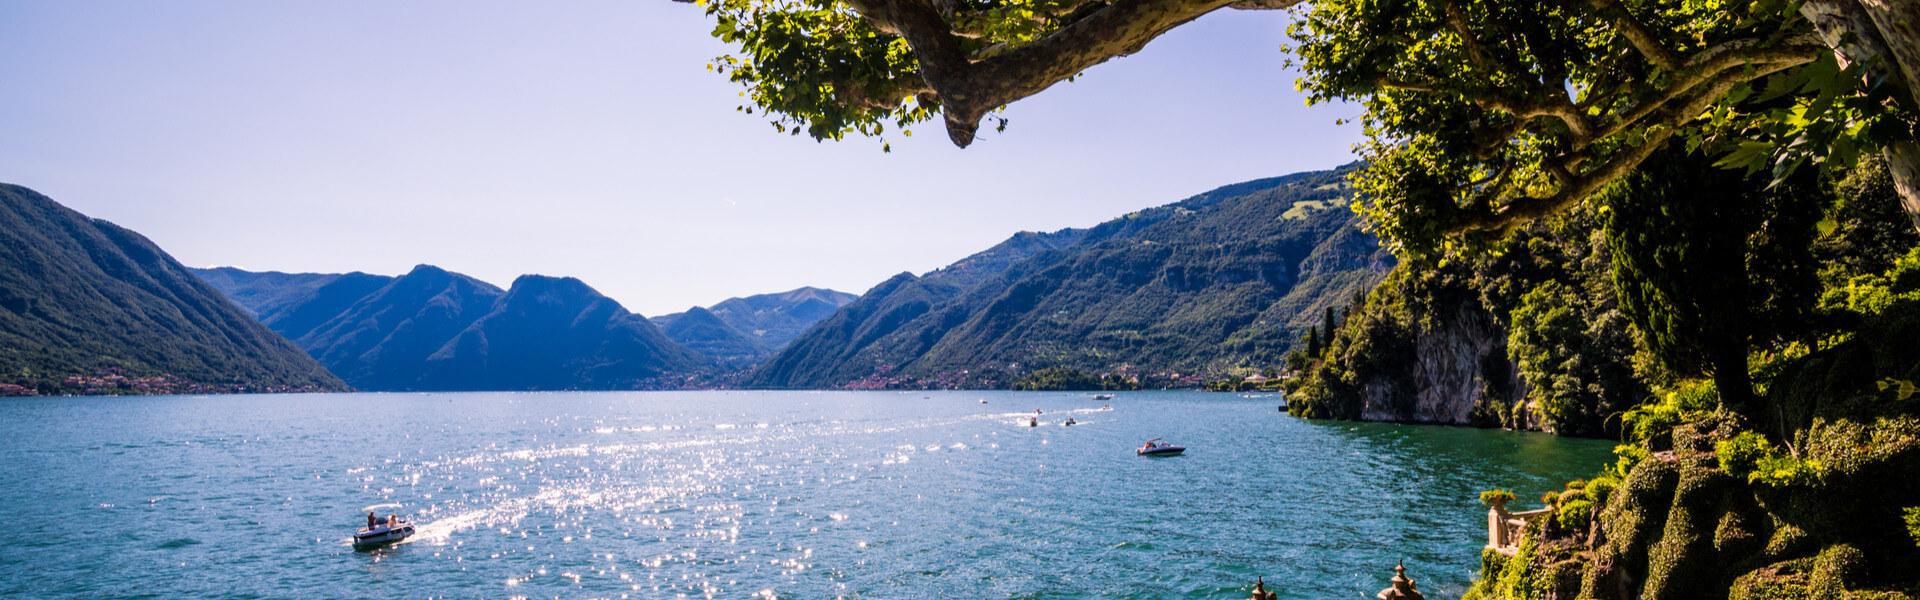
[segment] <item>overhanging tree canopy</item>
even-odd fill
[[[1715,153],[1726,167],[1771,168],[1781,175],[1809,162],[1849,163],[1861,150],[1885,149],[1907,213],[1920,229],[1920,150],[1913,144],[1912,112],[1920,102],[1920,1],[1884,0],[1319,0],[1291,31],[1312,98],[1355,100],[1367,105],[1370,219],[1382,237],[1416,251],[1433,248],[1452,233],[1498,231],[1563,209],[1634,170],[1646,157],[1679,136],[1692,148]],[[777,128],[822,139],[881,134],[940,116],[952,142],[966,147],[992,112],[1115,57],[1131,54],[1174,27],[1218,10],[1291,8],[1299,0],[703,0],[719,37],[742,48],[712,65],[745,87],[746,110],[768,113]]]

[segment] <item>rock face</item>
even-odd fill
[[[1397,384],[1392,376],[1378,373],[1364,380],[1363,405],[1358,418],[1362,420],[1461,425],[1488,424],[1486,413],[1520,407],[1514,427],[1532,430],[1539,426],[1525,409],[1526,385],[1518,376],[1506,352],[1506,331],[1486,313],[1469,306],[1455,306],[1429,328],[1414,327],[1411,377],[1404,386]]]
[[[13,393],[103,393],[337,390],[346,386],[296,347],[257,322],[141,235],[101,220],[91,219],[31,190],[0,183],[0,380]]]
[[[425,264],[398,278],[356,273],[333,275],[253,273],[230,268],[200,271],[231,297],[255,301],[251,307],[265,324],[286,335],[357,388],[377,391],[627,389],[676,385],[671,378],[706,370],[709,360],[670,341],[651,324],[575,279],[526,276],[506,291],[476,279]],[[296,285],[301,293],[268,293],[260,290],[286,290]]]
[[[1288,411],[1298,416],[1541,430],[1567,435],[1618,438],[1620,413],[1651,396],[1647,382],[1634,376],[1637,332],[1618,308],[1604,236],[1594,236],[1589,214],[1583,213],[1518,231],[1487,253],[1444,262],[1418,258],[1400,264],[1367,294],[1346,307],[1320,353],[1304,356],[1294,365],[1299,375],[1288,386]]]
[[[1091,228],[1019,234],[1003,243],[921,277],[904,273],[884,282],[815,327],[747,378],[748,385],[763,387],[1006,387],[1038,369],[1058,368],[1131,378],[1147,385],[1192,385],[1231,368],[1274,365],[1326,306],[1342,305],[1358,291],[1370,287],[1393,262],[1369,236],[1357,229],[1343,171],[1321,171],[1226,186],[1171,205],[1136,212]]]

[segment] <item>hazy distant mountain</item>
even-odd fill
[[[361,299],[389,284],[395,278],[357,272],[346,274],[252,272],[230,267],[221,267],[210,269],[189,269],[256,316],[258,320],[290,339],[299,339],[350,307]]]
[[[705,361],[666,339],[654,326],[576,280],[531,276],[516,281],[514,290],[506,291],[476,279],[423,264],[400,278],[356,273],[337,275],[258,273],[228,268],[197,271],[237,301],[248,302],[264,324],[285,334],[346,381],[366,390],[585,389],[630,389],[664,384],[649,381],[667,374],[700,370]],[[306,291],[299,294],[286,292],[296,286]]]
[[[1139,211],[1086,230],[1019,234],[997,246],[920,278],[906,272],[886,281],[820,323],[748,377],[747,385],[766,387],[1003,387],[1040,368],[1068,367],[1095,374],[1140,375],[1151,382],[1176,383],[1238,367],[1275,365],[1326,306],[1344,306],[1356,293],[1371,287],[1393,262],[1357,224],[1342,170],[1304,173],[1226,186],[1171,205]]]
[[[0,383],[48,392],[87,393],[218,391],[323,390],[343,389],[343,384],[292,344],[252,319],[143,236],[101,220],[91,219],[31,190],[0,183]],[[156,378],[137,382],[126,378]]]
[[[710,357],[720,364],[731,368],[749,366],[772,353],[759,338],[738,330],[707,309],[696,307],[685,312],[672,315],[668,318],[654,317],[654,322],[659,325],[667,337],[687,348]]]
[[[779,351],[814,324],[830,316],[840,307],[854,300],[858,296],[829,289],[803,287],[794,290],[729,299],[703,309],[698,307],[685,312],[654,317],[653,321],[677,342],[714,357],[723,363],[739,365],[753,362]]]
[[[630,312],[577,279],[529,275],[520,277],[491,311],[466,328],[429,358],[424,387],[435,389],[508,390],[558,389],[631,389],[672,373],[686,373],[704,366],[705,358],[668,340],[651,321]]]

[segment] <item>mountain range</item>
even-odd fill
[[[250,317],[143,236],[103,220],[91,219],[27,188],[0,183],[0,395],[35,393],[167,393],[257,391],[324,391],[345,389],[345,385],[297,348]]]
[[[816,288],[738,298],[650,320],[634,314],[577,279],[533,275],[521,276],[506,291],[478,279],[422,264],[403,276],[257,272],[225,267],[193,271],[268,326],[294,342],[351,385],[365,391],[615,389],[724,385],[730,374],[749,367],[780,349],[794,336],[852,298],[851,294]]]
[[[923,275],[901,272],[861,296],[812,287],[738,298],[650,319],[634,314],[575,278],[526,275],[505,288],[426,264],[403,275],[254,272],[235,268],[187,269],[134,232],[82,216],[22,187],[0,186],[0,251],[0,387],[0,393],[128,388],[224,390],[341,389],[347,385],[366,390],[536,390],[712,387],[827,388],[1013,387],[1044,372],[1051,380],[1119,382],[1142,386],[1189,386],[1222,374],[1273,366],[1323,314],[1373,286],[1393,263],[1347,207],[1354,193],[1344,178],[1351,166],[1228,185],[1169,205],[1137,211],[1092,227],[1017,233],[1000,244]]]
[[[286,336],[351,385],[362,390],[483,390],[618,389],[680,386],[681,379],[708,368],[709,359],[668,340],[649,320],[631,313],[577,279],[531,275],[517,278],[508,290],[430,265],[420,265],[402,276],[252,272],[229,267],[196,270],[197,274],[257,317],[261,323]]]
[[[1138,385],[1190,385],[1235,369],[1274,366],[1328,307],[1343,306],[1375,284],[1393,264],[1392,256],[1359,227],[1358,217],[1346,207],[1354,193],[1344,178],[1351,165],[1335,170],[1303,173],[1230,185],[1165,206],[1135,212],[1090,228],[1017,234],[1005,242],[921,277],[905,272],[883,282],[807,332],[744,379],[747,386],[777,388],[1008,387],[1041,369],[1067,369],[1120,378]]]
[[[829,289],[803,287],[784,292],[732,298],[708,307],[693,307],[686,311],[651,318],[674,341],[707,355],[727,367],[750,366],[781,350],[816,323],[832,315],[841,307],[853,301],[858,296]]]

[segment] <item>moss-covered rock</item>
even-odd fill
[[[1762,414],[1696,413],[1623,450],[1620,468],[1570,490],[1550,493],[1566,516],[1578,501],[1599,506],[1590,534],[1560,518],[1529,530],[1519,555],[1485,564],[1476,598],[1572,598],[1562,584],[1571,574],[1579,577],[1578,597],[1607,600],[1721,598],[1763,600],[1793,598],[1920,599],[1920,547],[1906,525],[1907,508],[1920,506],[1920,398],[1904,397],[1875,381],[1920,376],[1920,319],[1882,314],[1879,333],[1864,334],[1793,361],[1771,378],[1761,406],[1777,409]],[[1792,477],[1766,475],[1786,463],[1805,471]],[[1896,309],[1920,315],[1920,304]],[[1843,361],[1864,361],[1868,366],[1844,365]]]

